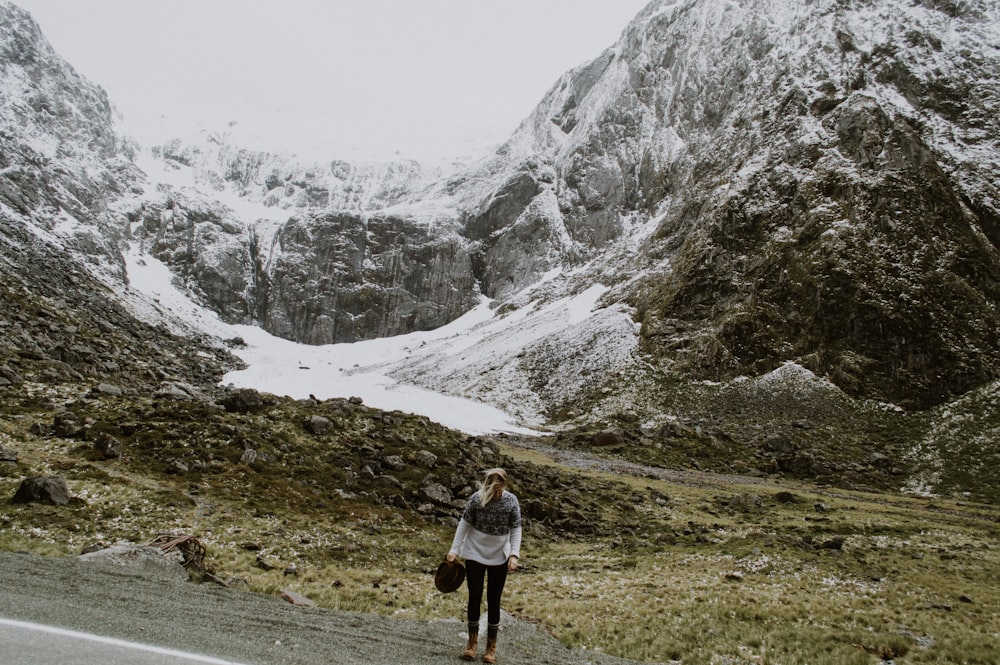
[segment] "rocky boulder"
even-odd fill
[[[120,566],[139,571],[146,575],[162,579],[176,581],[189,581],[189,576],[183,565],[183,558],[176,552],[167,553],[157,547],[122,544],[87,552],[77,557],[81,561],[91,563],[102,563],[107,565]]]
[[[67,505],[70,500],[69,488],[64,478],[56,476],[57,477],[35,477],[24,479],[11,500],[14,503],[29,503],[38,502],[56,505]]]

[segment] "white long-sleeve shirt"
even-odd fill
[[[499,565],[505,563],[510,555],[520,558],[520,550],[522,531],[520,509],[518,499],[514,494],[504,491],[500,498],[492,501],[486,506],[482,506],[478,492],[470,497],[455,534],[450,552],[464,559],[477,561],[485,565]]]

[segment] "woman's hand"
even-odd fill
[[[514,556],[510,556],[508,559],[508,572],[513,572],[517,570],[518,566],[518,557]]]
[[[453,553],[449,552],[446,556],[446,560],[449,562],[454,562],[456,559],[456,555]]]

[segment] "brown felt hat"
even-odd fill
[[[465,568],[460,562],[456,561],[450,562],[446,560],[439,565],[435,575],[435,587],[440,591],[444,593],[450,593],[458,590],[461,586],[465,578]]]

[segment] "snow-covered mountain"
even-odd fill
[[[746,420],[751,385],[784,398],[769,420],[776,429],[808,421],[829,446],[874,435],[845,426],[845,413],[884,412],[883,403],[924,410],[973,393],[994,394],[1000,370],[1000,196],[994,175],[1000,162],[1000,7],[988,0],[820,0],[805,4],[792,0],[654,0],[626,27],[616,45],[560,78],[510,139],[492,154],[444,172],[414,164],[315,163],[242,149],[223,130],[140,150],[118,136],[105,93],[82,79],[48,47],[31,18],[9,3],[0,2],[1,145],[0,202],[5,224],[18,224],[46,243],[67,249],[109,283],[127,281],[125,254],[165,263],[181,290],[229,324],[257,326],[281,338],[316,345],[367,340],[441,328],[487,300],[494,314],[452,334],[433,337],[376,364],[381,375],[501,407],[531,426],[642,422],[647,433],[687,419],[707,426],[676,430],[708,446],[730,441],[759,450],[774,432]],[[815,408],[835,392],[848,411]]]

